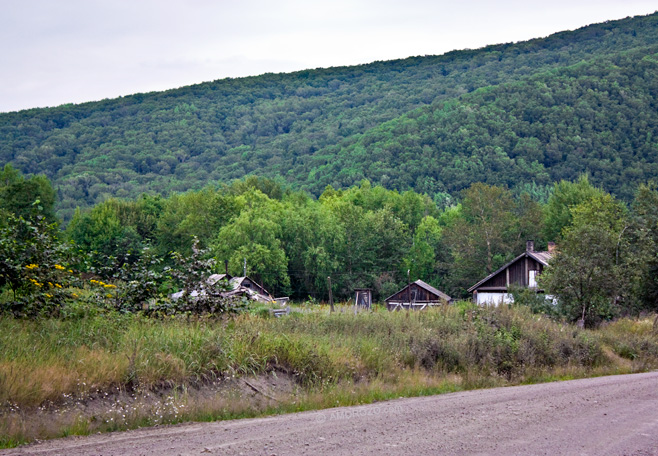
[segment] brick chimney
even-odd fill
[[[534,250],[534,240],[527,240],[526,243],[526,251],[529,252],[533,252]]]
[[[550,242],[548,242],[548,250],[549,254],[553,254],[555,251],[556,247],[556,243],[552,241]]]

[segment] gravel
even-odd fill
[[[0,455],[221,455],[418,455],[422,454],[445,455],[617,455],[658,456],[658,372],[645,373],[455,393],[429,397],[401,399],[361,406],[330,409],[264,418],[207,423],[197,423],[108,434],[60,439],[9,450],[0,450]]]

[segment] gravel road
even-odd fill
[[[126,432],[56,440],[16,449],[0,451],[0,455],[227,455],[425,455],[615,455],[658,456],[658,372],[464,392],[419,398],[401,399],[363,406],[338,408],[264,418],[153,428]]]

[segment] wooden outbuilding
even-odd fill
[[[363,288],[355,288],[355,310],[359,308],[370,310],[372,305],[372,293],[371,289]]]
[[[435,306],[448,304],[452,301],[451,297],[421,280],[417,280],[389,297],[385,300],[387,309],[391,311],[395,310],[406,309],[421,310],[429,306]]]
[[[482,305],[496,305],[513,302],[513,298],[509,291],[512,286],[535,289],[539,293],[543,292],[538,287],[536,280],[553,256],[555,244],[550,242],[548,251],[534,251],[534,241],[526,241],[526,251],[496,271],[484,278],[468,289],[468,292],[473,293],[473,298],[476,303]]]

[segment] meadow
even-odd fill
[[[185,316],[155,318],[88,307],[61,319],[24,320],[0,317],[0,447],[10,447],[41,439],[183,422],[241,418],[374,402],[392,398],[425,395],[471,389],[644,371],[658,367],[658,339],[653,325],[655,316],[614,321],[589,331],[530,312],[526,307],[480,308],[466,302],[419,312],[389,312],[380,307],[355,315],[352,307],[338,304],[336,313],[319,304],[294,306],[291,315],[274,319],[265,307],[228,318]]]

